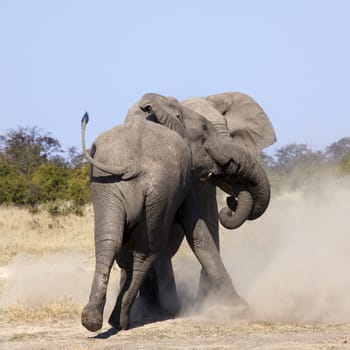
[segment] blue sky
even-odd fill
[[[307,143],[314,149],[321,149],[344,136],[350,136],[350,1],[296,0],[290,1],[178,0],[174,1],[148,0],[111,1],[63,0],[52,1],[0,0],[0,133],[22,126],[38,126],[58,139],[67,148],[74,145],[80,147],[80,118],[87,109],[91,119],[88,131],[88,144],[101,132],[116,124],[122,123],[129,107],[146,92],[155,92],[183,99],[229,91],[240,91],[251,95],[266,111],[274,126],[279,141],[268,152],[273,153],[275,149],[292,142]]]

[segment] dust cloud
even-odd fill
[[[321,180],[310,183],[296,190],[285,191],[273,197],[269,209],[260,219],[246,224],[236,231],[221,230],[223,258],[238,291],[250,306],[254,317],[259,320],[277,322],[350,322],[350,213],[349,209],[350,187],[350,179]]]
[[[0,307],[14,306],[19,304],[31,307],[38,307],[59,301],[66,300],[78,304],[84,304],[88,301],[89,293],[93,277],[94,262],[94,258],[72,250],[73,251],[65,251],[46,256],[36,256],[25,253],[21,253],[14,257],[5,267],[1,267],[0,272],[0,276],[5,282],[0,294]],[[119,269],[113,268],[111,275],[108,291],[109,301],[106,305],[107,312],[113,308],[115,300],[119,287]]]
[[[2,268],[2,274],[6,280],[4,288],[0,296],[0,307],[18,304],[34,307],[41,306],[59,300],[66,298],[75,302],[79,302],[86,297],[90,282],[90,274],[86,267],[85,262],[86,258],[83,255],[76,252],[61,252],[48,256],[36,256],[24,253],[20,253],[12,259],[6,267]]]
[[[221,254],[227,269],[239,294],[250,306],[249,318],[263,322],[300,323],[315,323],[320,322],[333,323],[350,321],[350,213],[349,209],[350,187],[350,180],[345,178],[311,181],[295,190],[289,189],[273,195],[270,205],[266,213],[258,220],[246,223],[239,229],[232,231],[220,228]],[[192,314],[198,312],[205,318],[227,321],[235,321],[231,309],[225,314],[224,308],[218,307],[216,313],[212,300],[208,300],[200,310],[191,307],[197,291],[200,267],[196,260],[189,253],[183,257],[175,256],[175,269],[179,291],[183,298],[185,306]]]
[[[250,305],[252,319],[267,322],[350,322],[350,240],[349,213],[350,181],[342,180],[322,180],[295,190],[283,191],[279,194],[275,194],[267,211],[260,219],[245,224],[235,231],[221,230],[221,250],[224,262],[238,292]],[[33,256],[26,254],[19,254],[6,266],[1,268],[1,274],[7,279],[0,295],[0,307],[18,303],[34,306],[39,306],[65,297],[82,304],[87,301],[93,275],[94,259],[76,252],[61,252],[50,256]],[[191,305],[197,293],[200,266],[185,244],[174,259],[174,267],[178,289],[183,304],[183,314],[193,309]],[[119,268],[112,270],[106,308],[106,316],[111,310],[118,290]],[[219,314],[211,316],[219,320],[226,319],[223,309],[219,308]],[[226,321],[232,320],[231,315],[227,315]],[[206,310],[202,308],[201,314],[205,314]]]

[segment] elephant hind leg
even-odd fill
[[[105,206],[103,210],[95,208],[95,252],[96,263],[93,281],[88,304],[84,308],[82,314],[82,323],[84,327],[91,331],[96,331],[102,327],[103,321],[103,314],[106,298],[107,287],[109,279],[110,271],[117,253],[120,249],[122,242],[124,230],[125,214],[124,210],[121,210],[121,206],[115,207],[109,207]]]
[[[146,277],[141,287],[139,298],[142,304],[148,309],[149,309],[153,318],[159,320],[166,318],[173,318],[180,311],[180,305],[177,292],[174,273],[170,258],[168,255],[159,256],[158,258],[148,272]]]
[[[180,246],[184,236],[183,228],[179,223],[175,222],[172,226],[168,244],[167,244],[151,268],[140,290],[140,298],[147,307],[154,310],[158,319],[171,318],[175,317],[180,310],[180,301],[179,301],[171,259],[178,250]]]
[[[147,273],[154,262],[157,256],[154,254],[146,255],[142,253],[138,252],[134,252],[133,257],[133,263],[132,270],[127,270],[128,276],[127,280],[124,285],[119,295],[115,306],[109,320],[110,325],[117,329],[128,329],[130,325],[130,313],[131,307],[144,280]]]
[[[149,270],[140,288],[140,292],[139,297],[142,301],[143,303],[155,310],[159,310],[160,308],[159,292],[158,281],[158,277],[154,266],[158,261],[158,258],[155,263]]]

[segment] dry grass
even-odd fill
[[[93,216],[91,207],[87,207],[83,217],[72,215],[54,218],[45,212],[41,212],[37,214],[30,214],[27,210],[13,207],[0,207],[0,267],[5,265],[15,256],[20,253],[26,253],[38,256],[48,256],[57,252],[69,250],[80,251],[91,257],[94,255],[93,238]],[[50,303],[34,307],[20,303],[8,306],[0,306],[0,322],[22,322],[29,323],[33,322],[50,321],[54,322],[59,320],[79,317],[82,309],[82,305],[67,299],[55,300]],[[6,280],[0,276],[0,292],[6,288]]]
[[[83,305],[79,305],[74,303],[69,300],[64,299],[60,301],[55,302],[48,305],[44,305],[39,307],[31,307],[24,305],[20,304],[0,309],[0,322],[23,322],[27,323],[45,321],[49,321],[56,322],[60,321],[64,319],[68,319],[80,317]]]
[[[92,208],[87,206],[84,217],[71,215],[55,218],[44,212],[37,214],[30,214],[27,210],[13,207],[0,207],[0,233],[1,237],[0,244],[0,266],[9,262],[9,260],[17,254],[25,252],[36,255],[48,255],[52,253],[68,249],[72,249],[85,252],[89,254],[94,254],[93,241],[93,221]]]

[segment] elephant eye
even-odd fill
[[[206,132],[208,131],[207,125],[206,124],[202,124],[202,130]]]
[[[176,113],[176,115],[175,115],[177,119],[181,121],[183,124],[183,118],[181,114],[180,113]]]

